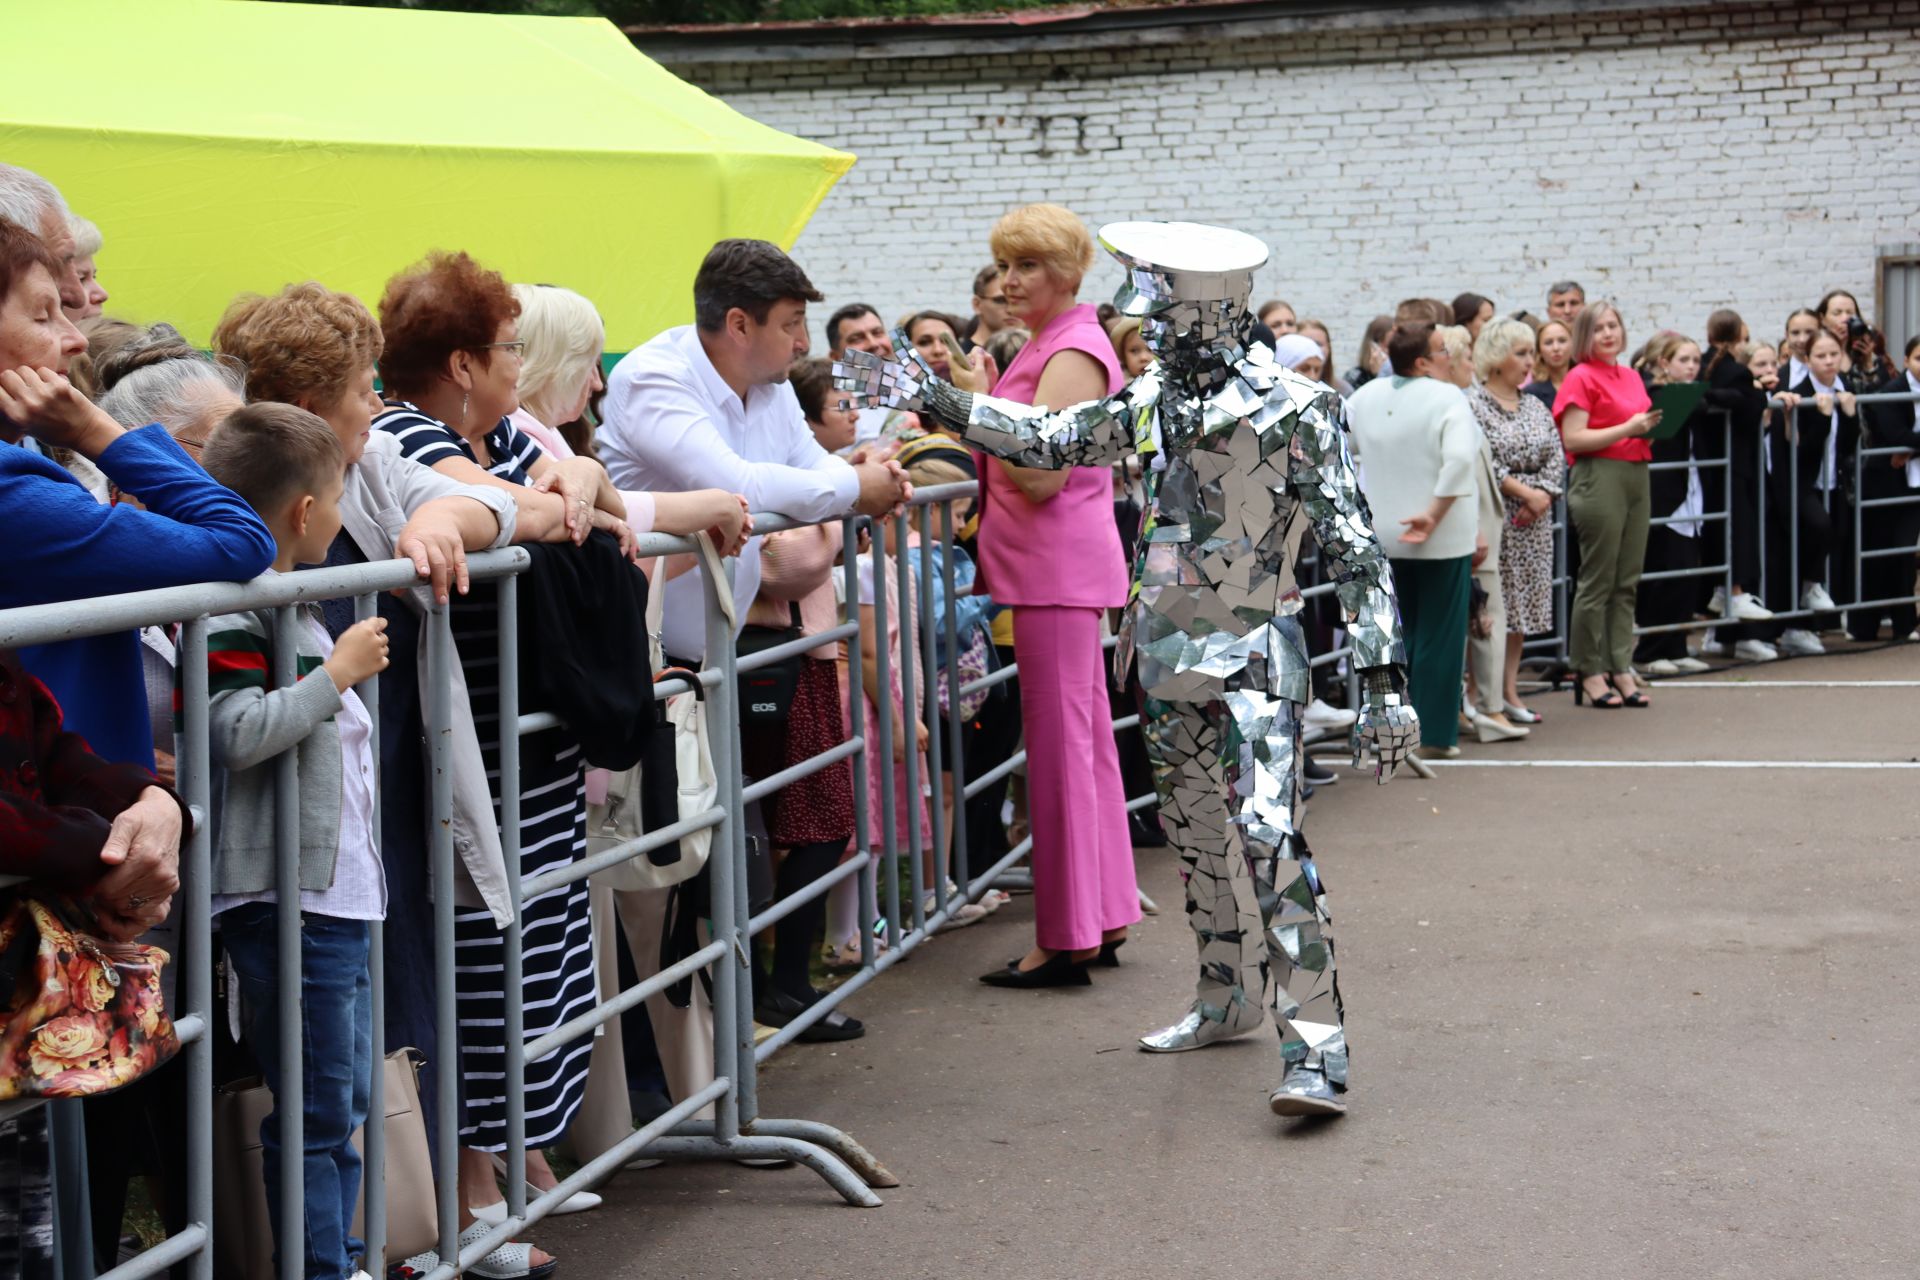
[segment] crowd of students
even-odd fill
[[[309,608],[288,631],[265,609],[212,618],[206,647],[216,793],[211,898],[241,1040],[223,1076],[258,1069],[275,1092],[300,1073],[305,1224],[279,1223],[277,1122],[261,1128],[274,1237],[309,1277],[350,1280],[368,1265],[352,1232],[371,1062],[371,922],[384,921],[386,1042],[460,1062],[458,1189],[463,1243],[504,1219],[506,933],[513,908],[500,828],[502,735],[497,588],[468,580],[467,554],[518,543],[536,555],[521,592],[521,703],[576,711],[519,744],[519,876],[528,881],[582,858],[594,769],[628,767],[652,725],[646,598],[661,595],[663,661],[691,669],[707,662],[703,568],[696,557],[639,558],[636,534],[703,534],[734,563],[731,589],[746,648],[861,626],[858,658],[831,637],[785,664],[742,752],[750,776],[771,777],[848,740],[858,708],[872,749],[865,806],[843,759],[762,802],[775,893],[797,893],[884,833],[923,850],[923,883],[950,888],[1033,836],[1035,947],[983,981],[1029,987],[1066,961],[1112,963],[1137,913],[1130,850],[1158,838],[1150,812],[1109,832],[1110,801],[1151,789],[1142,743],[1104,728],[1139,692],[1099,674],[1098,651],[1141,520],[1140,471],[1030,472],[985,459],[909,412],[841,409],[828,361],[809,357],[807,306],[823,297],[788,255],[763,241],[721,241],[698,268],[692,324],[661,333],[603,373],[604,329],[590,299],[555,285],[513,284],[463,252],[438,252],[394,275],[375,306],[311,280],[236,299],[200,350],[169,325],[137,326],[101,315],[100,236],[38,175],[0,165],[0,522],[15,549],[0,608],[404,557],[421,581],[358,621],[349,600]],[[1517,680],[1524,639],[1569,625],[1583,697],[1597,706],[1647,705],[1638,676],[1678,673],[1698,662],[1679,630],[1633,638],[1633,627],[1723,617],[1718,642],[1751,659],[1817,649],[1817,616],[1790,630],[1760,602],[1831,610],[1824,581],[1866,600],[1912,596],[1912,556],[1875,559],[1858,588],[1837,577],[1851,561],[1852,500],[1920,490],[1904,458],[1873,458],[1858,496],[1849,491],[1855,449],[1920,446],[1911,404],[1857,405],[1862,389],[1920,387],[1920,342],[1896,370],[1844,292],[1792,317],[1779,348],[1754,343],[1734,312],[1715,312],[1703,344],[1661,333],[1630,358],[1619,312],[1565,282],[1550,290],[1547,319],[1501,316],[1488,298],[1415,299],[1366,326],[1354,364],[1338,375],[1328,326],[1269,302],[1254,333],[1287,365],[1340,391],[1381,536],[1393,556],[1427,751],[1525,736],[1538,721]],[[1,870],[61,896],[85,930],[114,941],[165,938],[187,811],[173,787],[178,635],[152,629],[25,648],[0,665],[1,736],[19,749],[0,773]],[[932,369],[1054,407],[1105,394],[1152,363],[1138,324],[1077,300],[1093,243],[1067,211],[1032,205],[997,225],[966,316],[921,308],[898,327]],[[611,988],[610,955],[650,973],[691,930],[658,892],[607,893],[576,880],[520,904],[522,1001],[529,1040],[575,1020]],[[84,1104],[90,1249],[102,1270],[118,1258],[130,1174],[155,1174],[169,1228],[184,1224],[178,1063]],[[755,1018],[783,1027],[822,999],[815,973],[858,965],[869,920],[852,877],[776,922],[756,959]],[[438,1043],[424,698],[449,681],[459,1043]],[[697,985],[690,999],[625,1017],[628,1084],[683,1098],[711,1079],[711,1022]],[[52,1246],[46,1135],[65,1113],[28,1112],[0,1135],[0,1203],[20,1226],[0,1276],[43,1274]],[[593,1145],[575,1127],[596,1055],[586,1035],[526,1064],[528,1180],[558,1186],[543,1148]],[[304,1050],[281,1058],[275,852],[282,830],[297,831]],[[1712,512],[1731,504],[1736,552],[1732,594],[1708,577],[1665,579],[1635,597],[1641,571],[1714,564]],[[829,352],[893,353],[892,322],[856,302],[827,318]],[[927,749],[952,733],[945,803],[966,805],[966,847],[935,846]],[[1552,520],[1565,494],[1580,557],[1570,618],[1556,617]],[[1648,391],[1694,380],[1707,385],[1701,414],[1657,440]],[[472,1268],[488,1280],[550,1275],[558,1260],[517,1241]],[[1913,548],[1920,506],[1863,511],[1868,546]],[[1305,715],[1310,728],[1338,733],[1354,721],[1329,663]],[[1848,610],[1854,636],[1914,630],[1911,603]],[[1027,765],[1006,787],[956,801],[955,776],[977,777],[1025,746]],[[916,488],[978,480],[984,495],[896,519]],[[904,693],[903,670],[930,646],[937,660],[930,715]],[[274,759],[294,752],[298,821],[275,813]],[[1708,408],[1731,414],[1732,462],[1647,475],[1646,460],[1718,461],[1727,438]],[[449,608],[456,648],[443,670],[426,640],[429,612]],[[837,1008],[800,1038],[847,1040],[864,1028]],[[1308,632],[1324,653],[1338,644],[1338,614],[1315,601]],[[1109,865],[1097,902],[1064,891],[1074,868]],[[1008,899],[992,891],[954,912],[949,928],[980,922]],[[950,569],[958,637],[919,635],[922,616],[944,618]],[[1022,677],[981,691],[961,687],[1014,660]],[[874,516],[871,536],[846,546],[838,516]],[[818,524],[756,534],[751,511]],[[1308,786],[1336,778],[1309,761]]]

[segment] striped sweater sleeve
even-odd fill
[[[246,769],[268,761],[298,743],[337,712],[342,702],[338,690],[316,655],[301,654],[297,661],[298,680],[290,688],[272,688],[273,651],[265,626],[265,615],[248,612],[223,615],[210,619],[208,627],[208,676],[210,703],[210,750],[214,763],[230,769]],[[176,719],[180,700],[176,691]]]

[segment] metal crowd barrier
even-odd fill
[[[429,755],[429,858],[433,898],[437,1037],[437,1206],[441,1263],[424,1280],[446,1280],[633,1159],[788,1159],[813,1169],[851,1204],[878,1206],[874,1189],[898,1184],[877,1159],[844,1132],[818,1122],[761,1115],[756,1067],[907,955],[1031,851],[1031,836],[982,869],[967,866],[966,800],[1007,778],[1024,760],[1024,751],[971,781],[964,776],[961,717],[949,714],[947,739],[932,735],[924,789],[916,751],[906,753],[906,797],[884,787],[877,845],[864,841],[831,873],[754,914],[749,895],[745,809],[791,782],[848,759],[852,763],[857,828],[871,833],[866,770],[892,761],[892,721],[885,715],[870,738],[864,715],[857,556],[848,553],[842,567],[849,620],[826,632],[740,658],[717,600],[732,583],[703,583],[708,660],[700,673],[720,794],[714,807],[625,844],[526,880],[520,872],[519,738],[560,725],[550,714],[521,715],[518,696],[517,577],[531,562],[524,549],[511,548],[469,556],[471,579],[497,582],[500,678],[500,832],[514,919],[504,930],[506,1075],[523,1087],[507,1089],[507,1219],[462,1249],[458,1240],[459,1060],[455,986],[451,666],[454,640],[447,608],[431,609],[423,633],[433,675],[421,691]],[[523,901],[711,827],[711,942],[534,1041],[525,1040],[521,997],[520,905]],[[658,992],[708,967],[713,975],[714,1078],[544,1193],[527,1197],[525,1063],[593,1031]],[[0,611],[0,649],[180,622],[182,715],[176,750],[179,789],[198,814],[208,813],[211,790],[206,632],[209,616],[241,610],[275,611],[275,683],[293,684],[298,605],[352,596],[358,618],[373,616],[379,593],[417,584],[411,564],[399,560],[295,572],[242,584],[206,584]],[[194,1280],[213,1276],[213,973],[210,826],[202,820],[183,844],[177,909],[184,955],[173,1008],[188,1082],[186,1228],[104,1274],[105,1280],[143,1280],[181,1264]],[[767,778],[746,782],[740,769],[737,676],[831,641],[847,642],[851,733],[843,743]],[[852,875],[860,879],[862,964],[823,999],[765,1040],[756,1040],[751,949],[755,936]],[[282,1223],[303,1221],[300,1005],[297,771],[292,750],[275,761],[280,1035],[286,1071],[278,1097]],[[928,725],[937,724],[936,626],[950,657],[958,652],[955,557],[942,556],[944,616],[933,618],[932,593],[912,590],[910,557],[890,555],[877,535],[873,539],[875,630],[886,635],[889,562],[902,598],[918,602],[920,646],[901,671],[904,706],[924,706]],[[375,922],[371,948],[373,1092],[364,1136],[366,1269],[380,1275],[386,1251],[383,938]],[[952,847],[959,893],[936,875],[928,912],[919,822],[899,848],[897,810],[925,790],[934,850],[947,848],[946,776],[954,780]],[[912,508],[939,507],[939,541],[953,545],[952,501],[974,497],[972,482],[922,490]],[[692,553],[686,540],[652,534],[640,541],[647,556]],[[964,686],[952,678],[952,700],[1017,676],[1012,664]],[[840,523],[848,549],[881,523],[851,516]],[[374,725],[378,758],[378,680],[357,687]],[[880,688],[889,688],[893,658],[886,643],[876,646]],[[91,1275],[90,1259],[61,1258],[60,1276]],[[295,1279],[303,1270],[297,1247],[281,1257],[280,1275]],[[920,543],[920,582],[934,572],[930,536]],[[755,517],[761,533],[802,526],[779,517]],[[911,900],[902,912],[899,861],[905,855]],[[656,686],[662,697],[692,688],[677,678]],[[903,548],[914,512],[894,518]],[[1137,714],[1115,719],[1117,732],[1138,727]],[[1129,811],[1153,804],[1148,795],[1130,798]],[[714,1120],[692,1119],[712,1103]]]
[[[1866,467],[1909,451],[1893,447],[1855,448],[1852,463],[1851,536],[1850,555],[1843,557],[1831,548],[1821,586],[1835,599],[1834,611],[1801,608],[1799,582],[1794,583],[1791,602],[1775,601],[1788,607],[1769,607],[1775,621],[1790,622],[1828,613],[1920,602],[1920,591],[1878,599],[1863,599],[1865,562],[1920,554],[1916,546],[1865,548],[1866,511],[1920,504],[1920,494],[1867,499],[1862,492]],[[1724,507],[1683,516],[1661,513],[1650,518],[1651,527],[1691,522],[1720,526],[1720,563],[1642,573],[1641,583],[1677,578],[1717,578],[1730,607],[1735,583],[1733,462],[1736,447],[1730,411],[1709,408],[1706,412],[1720,419],[1724,444],[1722,456],[1649,463],[1649,471],[1725,471]],[[1564,669],[1568,664],[1569,619],[1576,582],[1571,571],[1568,541],[1573,529],[1564,494],[1553,503],[1555,624],[1552,632],[1526,638],[1523,651]],[[1755,450],[1755,475],[1759,477],[1755,526],[1759,533],[1757,552],[1760,582],[1740,584],[1765,601],[1770,550],[1768,464],[1769,426],[1749,446]],[[1789,562],[1798,567],[1800,534],[1800,461],[1797,449],[1787,449],[1788,499],[1785,532]],[[1752,625],[1728,616],[1710,616],[1651,626],[1635,626],[1635,637],[1660,633]],[[1920,403],[1920,392],[1857,393],[1858,406],[1880,403]],[[1835,592],[1835,565],[1852,561],[1851,600]],[[1835,516],[1834,497],[1842,490],[1837,485],[1823,494],[1829,517]],[[1785,407],[1777,397],[1768,401],[1769,410]],[[1703,527],[1699,542],[1707,542]]]

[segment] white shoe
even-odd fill
[[[1770,662],[1778,659],[1780,654],[1771,644],[1757,639],[1747,639],[1737,642],[1734,648],[1734,658],[1751,662]]]
[[[1680,674],[1695,674],[1712,670],[1710,664],[1690,656],[1673,660],[1672,664]]]
[[[1705,611],[1711,616],[1716,617],[1724,616],[1725,612],[1727,595],[1724,585],[1715,588]]]
[[[1726,645],[1715,639],[1709,634],[1709,638],[1703,640],[1694,652],[1700,657],[1724,657],[1729,653]]]
[[[1732,599],[1732,619],[1738,621],[1756,622],[1770,620],[1774,615],[1758,598],[1751,593],[1736,594]]]
[[[1645,669],[1645,674],[1656,677],[1671,677],[1680,674],[1680,669],[1675,661],[1662,658],[1651,661]]]
[[[1335,708],[1318,698],[1314,698],[1308,705],[1302,717],[1303,728],[1310,730],[1334,731],[1347,729],[1356,723],[1358,714],[1354,711]]]
[[[1529,736],[1530,732],[1528,728],[1508,722],[1504,716],[1498,719],[1476,711],[1470,713],[1473,729],[1480,743],[1515,740]]]
[[[1800,605],[1804,609],[1825,612],[1837,610],[1837,606],[1822,584],[1812,583],[1805,588]]]
[[[1801,629],[1788,629],[1781,634],[1777,647],[1781,653],[1796,656],[1815,656],[1824,654],[1826,650],[1817,635],[1810,631]]]

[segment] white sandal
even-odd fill
[[[544,1280],[557,1270],[560,1260],[552,1258],[537,1267],[531,1264],[532,1245],[522,1242],[510,1242],[500,1246],[476,1262],[466,1273],[487,1280]],[[405,1280],[426,1275],[442,1264],[437,1251],[427,1250],[388,1269],[388,1280]],[[462,1232],[459,1239],[462,1248],[477,1241],[493,1228],[477,1220]]]
[[[548,1212],[547,1216],[561,1216],[588,1211],[598,1207],[603,1203],[602,1197],[595,1192],[582,1190],[571,1195],[559,1205]],[[506,1220],[507,1206],[504,1199],[491,1205],[477,1207],[469,1206],[469,1211],[479,1220],[498,1225]],[[496,1153],[489,1157],[497,1177],[504,1179],[507,1172],[505,1159]],[[527,1199],[532,1201],[547,1193],[529,1182],[526,1187]]]

